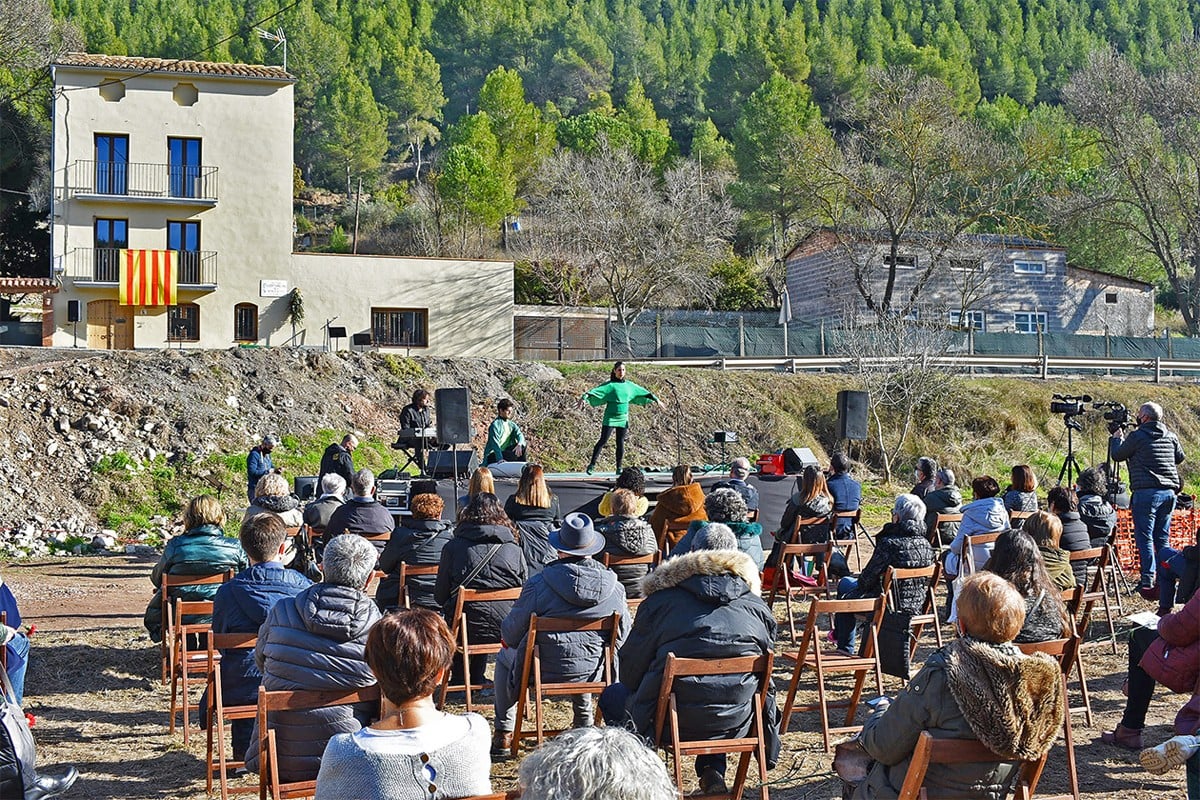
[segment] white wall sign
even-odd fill
[[[260,297],[282,297],[288,293],[288,282],[285,280],[260,280]]]

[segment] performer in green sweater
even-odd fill
[[[499,401],[497,405],[497,417],[490,425],[484,453],[484,466],[502,461],[525,461],[525,438],[519,426],[511,420],[514,404],[512,400],[506,398]]]
[[[593,406],[605,405],[601,434],[593,450],[587,473],[592,475],[601,451],[615,430],[616,437],[616,472],[620,473],[624,452],[624,440],[628,425],[630,404],[645,405],[661,402],[651,391],[625,379],[625,364],[618,360],[611,371],[609,381],[583,394],[578,405],[583,409],[585,402]]]

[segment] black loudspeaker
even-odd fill
[[[783,451],[784,472],[788,474],[796,474],[802,472],[807,466],[818,466],[818,461],[815,456],[809,448],[788,448]]]
[[[437,440],[439,444],[465,444],[471,441],[471,426],[469,408],[469,390],[463,386],[455,388],[440,388],[435,390],[435,400]]]
[[[410,497],[414,497],[423,494],[437,494],[437,482],[433,480],[418,479],[411,481],[410,492]],[[434,451],[431,456],[437,453],[442,451]]]
[[[479,461],[477,453],[472,449],[459,451],[449,450],[430,451],[427,455],[427,473],[433,478],[453,477],[456,473],[460,477],[466,477],[479,467]],[[454,465],[457,459],[457,471]]]
[[[73,323],[81,320],[81,304],[79,300],[68,300],[67,307],[67,321]]]
[[[858,440],[866,440],[868,436],[868,415],[869,393],[864,391],[855,391],[843,390],[838,393],[838,420],[837,435],[839,439]]]
[[[306,501],[316,497],[318,490],[318,476],[297,476],[293,479],[294,493],[299,500]]]

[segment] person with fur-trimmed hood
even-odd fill
[[[930,765],[924,784],[930,798],[997,800],[1006,797],[1019,760],[1035,760],[1049,750],[1062,724],[1064,696],[1058,663],[1045,653],[1023,654],[1012,642],[1023,624],[1026,604],[1014,586],[994,573],[981,572],[964,579],[959,589],[957,626],[961,637],[933,653],[910,683],[889,703],[881,701],[858,737],[858,744],[872,760],[853,793],[854,800],[897,797],[921,731],[929,731],[935,738],[976,739],[997,755],[994,762]],[[853,783],[854,779],[839,766],[843,779]]]
[[[759,571],[751,557],[738,550],[736,537],[726,525],[711,522],[696,533],[692,551],[664,562],[641,581],[645,598],[637,613],[629,636],[619,653],[619,681],[608,688],[600,698],[600,708],[610,725],[622,720],[644,737],[653,738],[655,711],[667,657],[714,659],[761,655],[772,651],[777,627],[771,611],[761,598]],[[681,735],[690,740],[723,739],[747,735],[754,720],[752,700],[759,683],[753,675],[688,677],[675,681],[675,691]],[[697,756],[695,767],[705,794],[726,792],[724,754]],[[764,707],[768,762],[772,767],[779,755],[778,712],[773,691],[768,692]]]

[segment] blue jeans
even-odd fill
[[[23,691],[30,647],[29,638],[23,633],[19,633],[6,645],[8,662],[7,672],[9,679],[13,686],[16,701],[19,705],[23,705]]]
[[[1159,599],[1159,608],[1170,609],[1175,605],[1177,585],[1185,565],[1185,560],[1181,552],[1167,545],[1157,552]]]
[[[857,618],[856,614],[838,613],[834,615],[833,628],[837,647],[853,653],[857,640]],[[843,599],[858,588],[858,577],[847,576],[840,580],[837,587],[837,599]]]
[[[1155,579],[1155,554],[1167,545],[1168,541],[1171,516],[1175,503],[1175,492],[1167,489],[1143,489],[1132,492],[1131,509],[1140,566],[1140,578],[1142,585],[1152,585]]]

